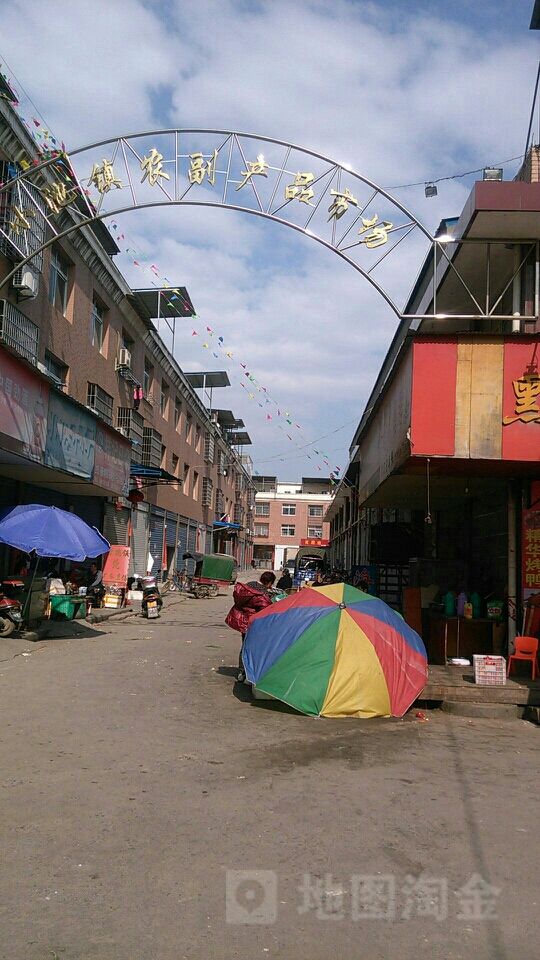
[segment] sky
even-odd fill
[[[539,54],[538,33],[528,30],[534,0],[429,0],[113,0],[23,0],[3,4],[0,56],[4,71],[31,99],[21,96],[21,110],[39,116],[69,151],[86,143],[123,134],[170,127],[246,131],[298,144],[335,159],[391,191],[431,230],[444,218],[459,215],[475,177],[439,183],[437,198],[425,199],[423,183],[518,156],[523,152]],[[233,355],[227,362],[232,385],[213,402],[243,418],[253,442],[248,451],[258,472],[292,480],[329,471],[319,455],[322,450],[333,468],[347,465],[349,444],[398,321],[380,295],[347,263],[306,236],[269,221],[229,210],[173,206],[127,212],[114,219],[127,241],[175,285],[186,285],[200,319],[176,323],[175,356],[184,370],[223,369],[225,356],[201,345],[207,325]],[[422,249],[405,250],[388,265],[386,280],[402,305],[421,265]],[[299,428],[288,436],[283,421],[241,387],[240,359]],[[115,261],[133,287],[149,286],[148,278],[126,253]],[[513,176],[519,163],[505,164],[505,179]]]

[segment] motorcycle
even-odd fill
[[[143,616],[149,619],[159,617],[163,602],[160,593],[157,583],[156,577],[152,576],[142,577],[142,583],[143,595],[141,607],[141,612]]]
[[[21,629],[23,623],[22,608],[22,603],[13,596],[6,595],[7,593],[14,592],[19,585],[19,581],[5,581],[2,585],[2,590],[0,593],[0,638],[6,638],[10,636],[17,630]],[[20,586],[25,586],[21,582]]]

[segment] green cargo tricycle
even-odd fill
[[[231,582],[234,582],[234,573],[235,559],[229,555],[216,553],[217,554],[195,554],[195,560],[196,564],[194,573],[191,579],[191,591],[196,599],[217,597],[220,587],[227,588]]]

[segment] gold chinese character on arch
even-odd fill
[[[33,211],[28,209],[24,210],[20,207],[15,205],[13,207],[13,218],[10,222],[9,225],[12,231],[18,236],[22,233],[25,233],[30,227],[30,220],[34,215]]]
[[[332,219],[338,220],[346,213],[350,203],[358,207],[358,201],[347,188],[346,190],[331,190],[330,193],[334,198],[334,199],[328,210],[330,214],[328,221]]]
[[[147,178],[149,185],[153,186],[158,183],[160,177],[165,179],[170,180],[169,174],[163,170],[163,155],[158,152],[156,148],[152,148],[149,155],[144,157],[140,164],[143,174],[141,180],[141,184]]]
[[[310,185],[314,182],[314,174],[310,172],[298,172],[295,177],[293,183],[289,184],[285,186],[285,199],[288,200],[298,199],[299,202],[303,202],[309,205],[315,206],[309,202],[314,197],[314,192]]]
[[[68,190],[65,183],[61,182],[56,182],[43,188],[42,194],[51,211],[57,215],[60,211],[74,201],[77,196],[77,189],[75,188]]]
[[[114,187],[118,189],[122,189],[122,181],[116,178],[114,172],[112,160],[103,159],[101,165],[94,163],[91,175],[88,182],[95,186],[99,193],[104,194],[108,192]]]
[[[259,154],[255,162],[246,161],[247,170],[242,170],[241,174],[244,178],[243,180],[236,189],[238,192],[254,175],[268,177],[267,173],[269,166],[265,161],[263,155]]]
[[[188,173],[188,177],[191,184],[201,184],[206,176],[211,186],[215,185],[216,167],[216,163],[218,152],[215,148],[212,157],[205,162],[202,152],[197,152],[190,155],[190,168]]]
[[[503,420],[503,426],[519,421],[525,423],[536,422],[540,422],[540,408],[538,404],[538,398],[540,395],[540,377],[536,374],[528,374],[520,378],[512,381],[515,398],[514,416],[505,416]]]
[[[393,225],[390,221],[380,221],[377,214],[373,218],[369,219],[362,218],[363,225],[359,231],[359,235],[365,234],[359,242],[365,244],[367,248],[372,249],[385,244],[388,240],[388,232],[392,229]]]

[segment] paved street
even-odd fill
[[[536,854],[538,729],[524,722],[467,721],[432,713],[426,723],[412,716],[402,721],[312,720],[262,702],[249,702],[232,678],[239,644],[222,623],[230,598],[195,602],[172,596],[159,622],[132,621],[80,628],[81,637],[34,643],[10,639],[0,648],[3,869],[0,876],[1,956],[7,960],[179,960],[185,958],[277,957],[298,960],[339,958],[529,960],[537,956],[535,929],[540,900]],[[468,894],[461,889],[475,873],[501,893]],[[226,871],[264,870],[259,886]],[[491,920],[477,919],[478,907],[495,915]],[[246,924],[237,921],[274,918],[274,923]]]

